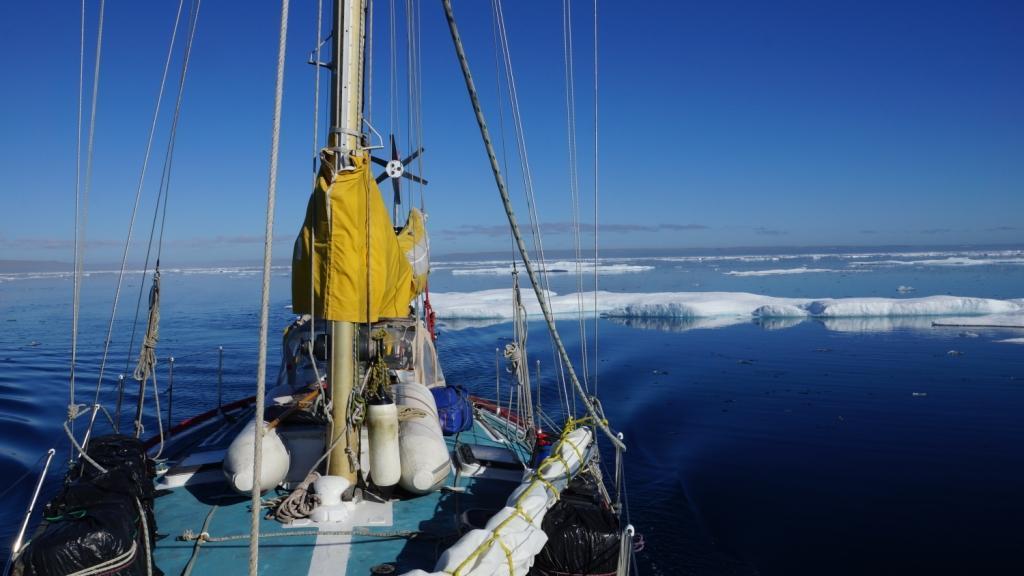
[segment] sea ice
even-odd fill
[[[987,319],[996,318],[1005,323],[1021,323],[1024,319],[1024,300],[1004,300],[940,295],[916,298],[856,298],[818,299],[775,297],[741,292],[684,292],[628,293],[598,291],[594,310],[595,296],[593,292],[559,295],[549,291],[547,298],[552,312],[557,315],[577,315],[582,301],[584,314],[598,313],[609,317],[632,318],[710,318],[717,317],[772,318],[813,317],[822,318],[927,317],[945,316],[969,317],[968,323],[983,323]],[[438,316],[443,319],[503,319],[512,317],[511,291],[506,288],[472,292],[433,293],[432,297]],[[539,306],[531,297],[525,303],[528,314],[539,314]]]
[[[451,273],[456,276],[473,275],[511,275],[512,269],[508,264],[501,266],[486,266],[476,265],[468,267],[451,268]],[[616,263],[607,263],[602,261],[597,264],[598,273],[602,275],[635,273],[653,270],[655,266],[647,265]],[[573,261],[551,261],[546,263],[545,269],[550,273],[577,273],[577,264]],[[582,261],[579,266],[579,272],[585,274],[593,274],[595,267],[593,262]]]
[[[849,272],[849,270],[833,269],[827,269],[801,267],[797,268],[760,270],[736,271],[731,271],[723,273],[726,275],[741,277],[784,275],[811,273],[838,273]]]

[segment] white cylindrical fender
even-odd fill
[[[233,440],[226,453],[222,468],[229,483],[236,491],[247,494],[252,492],[255,446],[256,422],[254,418]],[[268,423],[262,422],[265,432],[263,437],[260,482],[260,493],[274,488],[284,480],[289,470],[290,458],[288,451],[275,429],[266,429]]]
[[[393,386],[398,407],[415,409],[412,415],[407,415],[400,421],[399,438],[401,469],[400,486],[413,493],[422,494],[438,490],[447,479],[451,466],[449,453],[441,429],[436,406],[433,396],[429,389],[418,383],[398,383]]]
[[[368,430],[370,475],[374,484],[380,487],[388,487],[393,486],[399,482],[402,470],[400,458],[398,413],[396,404],[393,402],[385,404],[368,404],[366,419]]]

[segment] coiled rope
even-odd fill
[[[297,519],[309,517],[315,508],[320,504],[320,497],[316,494],[309,491],[309,487],[321,476],[318,472],[313,471],[305,478],[303,482],[288,495],[277,502],[268,502],[269,506],[273,508],[273,517],[278,521],[288,525]]]
[[[158,268],[154,273],[149,300],[149,314],[146,331],[136,367],[132,376],[137,380],[144,381],[151,374],[156,362],[155,350],[159,337],[160,303],[160,273]]]

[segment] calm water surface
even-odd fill
[[[788,327],[745,324],[719,329],[691,329],[687,322],[667,320],[600,320],[596,386],[612,422],[627,438],[627,488],[631,519],[648,542],[640,561],[643,574],[762,574],[967,573],[1015,571],[1024,538],[1024,499],[1019,490],[1024,473],[1024,347],[997,341],[1024,335],[1023,331],[894,328],[892,324],[855,323],[837,327],[811,321]],[[68,455],[60,425],[66,412],[71,282],[65,278],[0,278],[0,490],[8,490],[0,516],[0,537],[7,546],[31,489],[31,479],[12,485],[51,446],[58,448],[57,469]],[[217,346],[225,346],[224,396],[227,401],[252,394],[255,369],[259,290],[257,274],[226,270],[220,273],[166,273],[160,343],[162,407],[166,418],[166,355],[176,355],[173,421],[216,405]],[[1024,266],[1000,265],[967,268],[896,266],[876,270],[755,277],[727,275],[728,271],[793,267],[838,268],[849,263],[847,261],[683,262],[651,261],[652,271],[602,277],[602,288],[620,291],[693,290],[747,291],[786,296],[895,296],[896,285],[914,285],[917,295],[948,293],[999,298],[1024,297]],[[510,324],[442,330],[439,346],[448,380],[490,397],[494,395],[494,352],[511,334]],[[79,402],[92,402],[114,277],[98,273],[85,281],[80,341]],[[101,401],[113,409],[117,375],[123,372],[139,279],[133,279],[117,324]],[[507,276],[451,273],[460,263],[434,273],[434,291],[474,290],[508,286]],[[290,320],[287,270],[275,275],[271,322],[274,334]],[[531,356],[550,368],[552,355],[541,325],[531,322]],[[553,374],[545,375],[543,404],[553,410],[560,402]],[[560,329],[575,355],[580,347],[577,323],[563,320]],[[554,290],[572,291],[575,279],[554,277]],[[157,430],[150,397],[145,427]],[[134,411],[135,399],[130,389],[124,405]]]

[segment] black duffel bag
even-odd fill
[[[154,468],[141,442],[133,438],[115,435],[93,438],[86,453],[107,471],[103,472],[83,459],[69,474],[69,481],[58,495],[47,504],[44,513],[44,521],[19,557],[14,576],[66,575],[84,571],[107,576],[146,576],[147,549],[152,550],[155,543],[156,526],[153,511],[154,488],[153,484]],[[152,564],[152,573],[156,576],[163,574]]]

